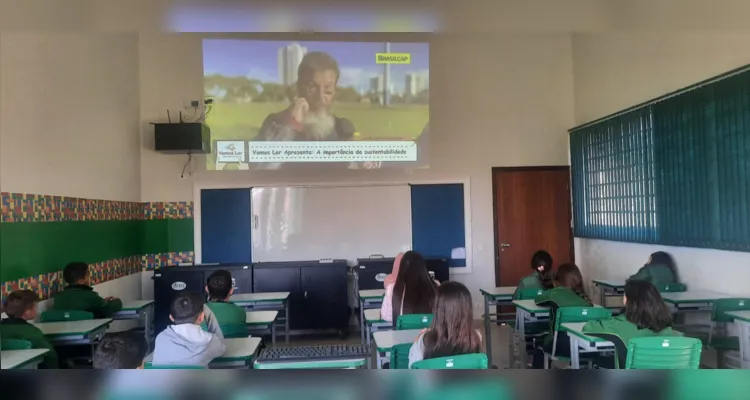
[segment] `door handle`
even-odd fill
[[[504,248],[511,247],[511,244],[507,243],[501,243],[500,246]]]

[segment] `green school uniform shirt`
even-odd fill
[[[246,312],[243,308],[232,303],[215,301],[207,303],[207,306],[214,315],[219,325],[244,325],[246,322]]]
[[[535,304],[540,305],[546,303],[554,303],[559,307],[586,307],[591,305],[588,301],[569,288],[560,286],[561,287],[556,287],[535,298]],[[550,322],[550,333],[545,337],[544,344],[547,345],[551,345],[553,341],[554,337],[553,333],[554,329],[554,316],[551,315],[549,320]]]
[[[513,296],[513,299],[517,299],[521,290],[528,289],[545,289],[539,277],[539,272],[534,272],[526,276],[521,279],[518,284]]]
[[[46,338],[40,329],[23,319],[10,317],[0,321],[0,336],[3,339],[11,339],[24,340],[31,343],[33,349],[47,349],[50,351],[44,355],[40,366],[41,368],[54,369],[59,367],[59,363],[58,356],[54,348]]]
[[[628,280],[644,280],[656,285],[661,284],[671,284],[678,283],[677,278],[670,268],[666,265],[660,264],[646,264],[635,274],[631,276]]]
[[[634,324],[626,319],[625,315],[620,315],[613,318],[604,320],[588,321],[581,330],[586,333],[601,333],[614,334],[621,338],[626,346],[627,346],[631,338],[653,336],[682,336],[682,334],[675,331],[669,326],[658,333],[648,329],[640,329]]]
[[[106,301],[94,291],[92,287],[85,285],[70,285],[62,291],[57,293],[53,296],[53,310],[68,310],[87,311],[93,313],[95,318],[106,318],[111,316],[122,309],[122,304],[121,300],[117,299],[110,301]]]

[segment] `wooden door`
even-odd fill
[[[495,247],[496,263],[495,276],[497,286],[515,286],[522,277],[531,273],[530,261],[534,252],[541,249],[548,251],[554,260],[554,266],[567,262],[574,262],[574,255],[571,225],[571,205],[569,185],[569,166],[550,166],[546,167],[493,168],[493,185],[495,225]]]

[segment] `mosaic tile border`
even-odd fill
[[[193,202],[133,202],[87,199],[71,197],[1,192],[0,197],[0,222],[5,223],[30,222],[92,221],[159,219],[186,219],[193,218]]]
[[[167,253],[147,254],[141,256],[141,265],[143,270],[152,270],[164,267],[177,265],[181,263],[194,263],[194,254],[193,250],[188,252],[173,252]]]
[[[2,300],[12,291],[26,289],[31,290],[39,295],[40,299],[44,300],[50,298],[65,287],[62,270],[33,276],[12,281],[4,282],[0,288]],[[98,284],[142,271],[141,260],[139,256],[128,257],[89,264],[90,277],[92,286]]]

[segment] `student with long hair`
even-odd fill
[[[513,297],[516,300],[521,290],[528,289],[540,289],[547,290],[553,288],[553,273],[552,268],[553,260],[550,254],[542,249],[534,253],[531,260],[531,267],[532,273],[526,276],[519,281],[518,285]]]
[[[477,353],[481,352],[482,338],[480,332],[473,327],[473,319],[472,302],[470,292],[463,284],[456,282],[448,282],[438,287],[434,311],[434,317],[431,326],[423,332],[412,346],[409,353],[409,366],[419,360]]]
[[[535,303],[539,305],[544,304],[553,305],[557,307],[582,307],[591,306],[592,304],[585,292],[583,286],[583,279],[579,269],[574,263],[567,263],[560,266],[557,271],[554,282],[554,288],[535,298]],[[550,331],[545,338],[541,349],[535,349],[533,356],[533,368],[540,369],[544,367],[544,353],[551,353],[554,337],[553,331],[555,322],[554,315],[550,315]],[[559,332],[557,337],[556,356],[570,356],[569,341],[567,335],[563,332]]]
[[[384,297],[381,309],[381,317],[384,321],[392,322],[394,326],[399,316],[409,314],[428,314],[432,312],[438,285],[429,275],[424,258],[418,252],[410,251],[403,255],[395,282],[391,284],[386,284]]]
[[[670,284],[679,283],[676,264],[672,256],[668,252],[659,251],[659,252],[652,253],[647,263],[635,274],[630,277],[627,281],[636,280],[643,280],[651,283],[655,285],[660,284]]]
[[[605,333],[617,335],[626,346],[632,338],[648,336],[677,336],[682,335],[672,329],[672,314],[654,285],[644,280],[631,280],[626,283],[623,301],[625,312],[611,319],[590,321],[584,325],[583,332],[594,333]]]

